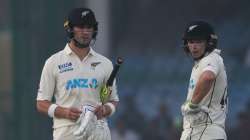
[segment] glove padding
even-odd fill
[[[208,107],[204,106],[201,106],[197,104],[194,104],[190,101],[188,101],[183,104],[181,108],[182,114],[187,121],[190,122],[191,125],[195,125],[200,124],[206,121],[206,117],[208,117],[209,110]]]
[[[95,126],[95,124],[97,120],[97,118],[95,114],[94,115],[95,107],[89,104],[82,106],[82,113],[78,119],[76,123],[80,125],[78,129],[73,133],[76,138],[77,139],[79,140],[85,138],[83,137],[87,137],[91,133]]]

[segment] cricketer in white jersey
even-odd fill
[[[53,55],[46,61],[42,73],[37,98],[37,107],[38,111],[48,115],[53,118],[53,140],[111,140],[110,132],[106,118],[107,117],[114,113],[115,108],[119,100],[116,87],[116,83],[113,84],[112,91],[106,104],[102,104],[100,98],[100,94],[101,87],[105,84],[109,77],[113,68],[112,62],[105,57],[97,53],[89,46],[92,39],[97,31],[97,24],[93,13],[90,9],[84,8],[77,8],[72,10],[69,16],[69,25],[74,35],[70,36],[71,40],[66,45],[64,49]],[[92,115],[90,121],[85,124],[87,127],[79,131],[84,121],[84,117],[87,113],[87,111],[90,111]],[[53,97],[55,98],[55,102],[51,102]]]
[[[211,36],[215,34],[214,33],[211,27],[208,23],[200,21],[196,21],[191,24],[184,35],[184,44],[187,46],[186,51],[191,54],[191,55],[195,61],[190,78],[188,92],[186,102],[182,105],[183,123],[183,130],[181,140],[225,140],[227,139],[225,131],[225,121],[226,119],[228,98],[227,93],[227,78],[225,69],[223,59],[220,55],[221,51],[215,48],[212,43],[217,43],[217,38],[212,38],[216,40],[211,40]],[[203,35],[208,34],[207,38]],[[208,46],[209,40],[211,42]],[[208,47],[212,47],[208,49]]]

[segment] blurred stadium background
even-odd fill
[[[224,60],[227,68],[229,87],[229,112],[227,122],[227,131],[229,140],[241,139],[246,140],[250,138],[250,77],[249,73],[250,67],[250,12],[248,0],[201,0],[190,0],[186,1],[180,0],[134,0],[116,1],[108,0],[104,1],[98,0],[45,0],[41,1],[25,0],[0,0],[0,127],[0,140],[52,140],[52,120],[36,112],[36,96],[41,72],[44,62],[50,55],[64,48],[66,38],[63,26],[63,21],[70,9],[83,6],[92,8],[95,12],[99,23],[99,32],[95,49],[100,53],[104,54],[114,61],[117,56],[124,56],[125,62],[120,71],[118,81],[118,86],[120,98],[120,105],[116,114],[109,120],[114,140],[179,140],[181,129],[181,121],[180,106],[184,102],[192,65],[192,60],[183,53],[181,39],[185,24],[193,20],[202,19],[211,23],[219,36],[219,46],[223,51]]]

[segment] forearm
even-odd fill
[[[42,113],[43,114],[48,115],[48,111],[50,106],[51,106],[52,103],[50,101],[44,100],[39,100],[41,101],[37,101],[37,108],[38,112]],[[66,115],[64,109],[65,111],[65,108],[58,106],[57,106],[54,113],[54,116],[58,118],[66,118]]]
[[[37,107],[38,112],[42,113],[43,114],[48,115],[48,109],[52,103],[50,101],[44,100],[38,100],[37,103],[36,107]]]
[[[212,87],[215,80],[215,76],[212,72],[208,71],[205,71],[200,77],[198,81],[195,89],[191,101],[193,104],[199,104],[202,100],[209,92],[211,88]]]
[[[82,112],[75,108],[66,108],[59,106],[57,106],[54,113],[54,116],[58,118],[68,118],[66,119],[76,120],[80,115],[80,113]],[[42,101],[37,101],[37,110],[42,113],[46,115],[48,115],[48,110],[52,103],[50,101],[44,100]],[[105,117],[109,116],[112,112],[112,108],[106,104],[97,108],[98,112],[97,110],[98,113],[100,109],[100,117]],[[113,107],[116,107],[118,103],[117,101],[111,101],[109,102],[115,106]]]

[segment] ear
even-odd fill
[[[186,53],[190,53],[189,49],[187,44],[186,45],[185,44],[183,48],[185,52]]]

